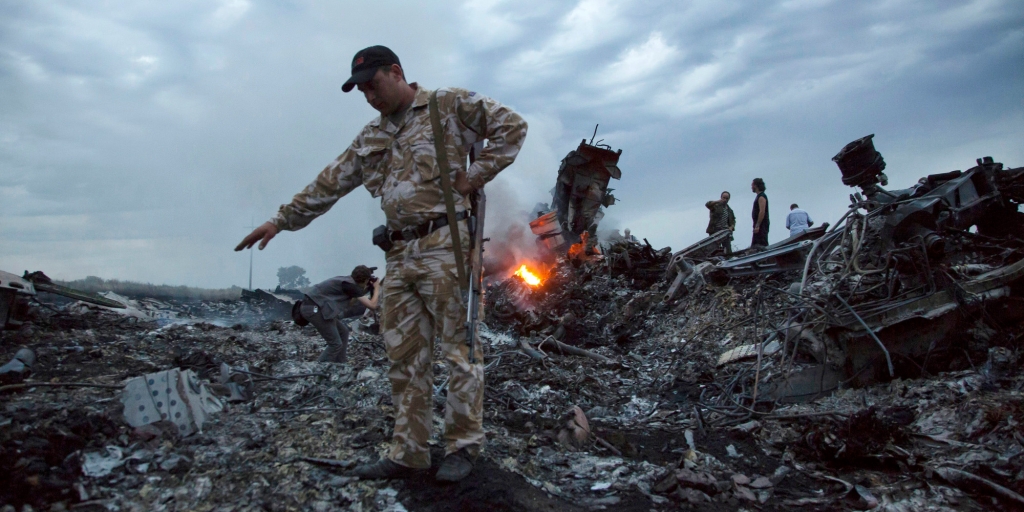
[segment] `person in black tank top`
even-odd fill
[[[751,189],[756,195],[752,210],[753,232],[751,247],[753,248],[757,247],[762,248],[768,246],[768,235],[770,224],[768,204],[768,199],[765,193],[766,188],[763,179],[759,178],[755,178],[752,182]]]

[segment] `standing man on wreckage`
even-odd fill
[[[381,200],[388,224],[375,230],[374,243],[385,249],[387,265],[384,283],[383,338],[389,359],[395,420],[391,449],[387,456],[374,463],[357,466],[352,473],[362,478],[382,479],[415,477],[430,466],[429,440],[432,429],[432,342],[437,335],[451,374],[445,411],[445,457],[436,477],[439,481],[459,481],[470,473],[485,437],[482,427],[484,382],[482,357],[470,358],[467,345],[466,306],[459,287],[463,270],[457,267],[451,226],[447,220],[445,171],[449,173],[461,248],[469,245],[469,229],[465,220],[472,195],[514,161],[524,141],[528,124],[514,111],[489,98],[463,89],[447,88],[431,91],[407,81],[398,57],[387,47],[373,46],[355,53],[351,67],[352,75],[341,88],[345,93],[357,86],[369,104],[382,115],[366,125],[349,147],[271,220],[255,229],[235,249],[251,248],[258,241],[260,250],[281,230],[299,230],[360,184]],[[450,170],[439,168],[431,111],[438,111],[444,151]],[[471,145],[488,142],[467,170],[465,159]],[[482,355],[478,340],[472,350]]]
[[[751,249],[763,249],[769,245],[768,238],[768,234],[770,227],[770,221],[768,209],[768,200],[765,192],[766,186],[762,178],[755,178],[752,182],[751,189],[756,195],[752,210],[753,232],[751,245]]]
[[[709,224],[705,232],[710,236],[713,236],[719,232],[728,229],[730,233],[721,243],[725,255],[728,257],[732,255],[731,243],[732,241],[732,236],[731,232],[735,231],[736,220],[733,210],[727,205],[732,195],[727,191],[723,191],[720,196],[719,200],[707,201],[706,206],[709,210]]]

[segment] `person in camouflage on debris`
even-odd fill
[[[731,234],[721,243],[727,256],[732,254],[731,245],[732,237],[731,232],[735,230],[736,219],[733,210],[728,206],[728,202],[731,196],[728,191],[723,191],[719,200],[707,201],[706,206],[709,210],[709,224],[706,231],[708,235],[713,235],[724,230],[729,230]]]
[[[360,50],[352,60],[352,77],[341,87],[346,93],[356,86],[381,116],[367,124],[350,146],[271,220],[250,233],[235,250],[259,244],[260,250],[281,230],[299,230],[360,184],[379,199],[387,220],[387,239],[395,244],[386,252],[383,317],[384,343],[391,365],[389,373],[395,410],[395,424],[390,453],[376,463],[357,466],[352,473],[362,478],[407,478],[430,466],[428,443],[432,429],[433,340],[437,335],[450,370],[445,416],[445,458],[435,478],[442,481],[457,481],[468,475],[485,439],[482,427],[483,381],[482,347],[476,346],[476,363],[469,363],[465,321],[467,309],[460,292],[450,229],[447,224],[428,104],[431,91],[407,81],[397,56],[381,45]],[[465,218],[471,192],[482,187],[513,162],[526,138],[527,124],[519,115],[498,102],[477,93],[455,88],[437,90],[444,141],[452,171],[453,194],[459,221]],[[467,169],[465,160],[471,145],[486,140],[486,145]],[[469,246],[468,227],[461,221],[456,224],[463,248]]]

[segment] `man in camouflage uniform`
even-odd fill
[[[724,230],[729,230],[730,234],[722,242],[722,246],[727,257],[732,254],[731,245],[732,237],[731,232],[735,230],[735,216],[733,210],[728,206],[728,202],[731,196],[728,191],[723,191],[719,200],[707,201],[706,206],[709,210],[709,224],[706,231],[709,236]]]
[[[281,230],[299,230],[359,185],[365,186],[374,197],[379,197],[387,219],[388,237],[394,244],[387,253],[383,316],[384,341],[391,366],[389,373],[395,410],[395,426],[389,455],[376,463],[356,467],[353,474],[365,478],[406,478],[431,465],[428,444],[432,428],[432,357],[434,336],[440,336],[442,350],[450,371],[445,417],[446,456],[436,477],[443,481],[457,481],[469,474],[485,438],[482,427],[483,385],[482,347],[475,347],[476,363],[469,362],[466,340],[466,306],[459,288],[451,231],[448,225],[428,106],[430,91],[408,82],[396,55],[384,46],[374,46],[357,52],[352,63],[352,77],[341,87],[346,93],[356,86],[381,116],[367,124],[348,149],[322,171],[314,181],[279,210],[277,215],[245,238],[236,251],[260,243],[260,249]],[[463,89],[449,88],[436,91],[450,173],[462,247],[469,247],[468,227],[464,221],[470,194],[481,187],[514,161],[525,139],[527,124],[519,115],[494,100]],[[471,146],[486,139],[487,144],[467,170],[466,157]]]

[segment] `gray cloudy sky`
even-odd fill
[[[654,245],[680,248],[702,238],[707,216],[703,203],[730,189],[738,219],[737,247],[749,245],[751,178],[765,178],[771,203],[772,242],[784,238],[783,219],[791,202],[799,202],[818,221],[833,221],[844,211],[849,193],[830,158],[849,141],[873,132],[893,186],[907,187],[922,175],[971,167],[975,158],[988,155],[1015,167],[1024,163],[1024,5],[1018,0],[938,1],[859,1],[800,0],[771,2],[621,0],[420,2],[194,0],[81,2],[0,0],[0,270],[42,270],[57,278],[101,277],[212,287],[247,284],[248,255],[231,251],[252,221],[263,222],[340,152],[375,113],[359,95],[340,93],[353,52],[373,44],[387,44],[402,58],[408,77],[426,87],[461,86],[487,94],[517,109],[531,125],[520,159],[489,186],[491,225],[500,232],[520,219],[519,212],[548,197],[561,158],[600,123],[599,139],[622,151],[623,180],[613,184],[620,202],[608,211],[606,226],[631,229]],[[348,271],[357,263],[383,264],[382,253],[369,243],[371,229],[383,221],[379,206],[360,188],[303,231],[282,234],[256,256],[255,286],[274,286],[279,266],[301,265],[314,281]]]

